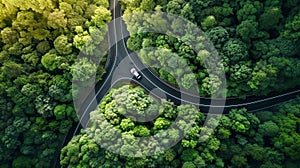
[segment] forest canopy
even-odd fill
[[[197,25],[202,29],[213,44],[222,60],[226,75],[227,93],[227,97],[242,97],[253,94],[258,95],[264,95],[275,91],[279,92],[300,85],[300,62],[299,57],[300,47],[300,26],[299,22],[300,10],[300,2],[293,0],[284,1],[280,0],[252,1],[248,0],[202,1],[177,0],[161,1],[133,0],[135,1],[121,0],[124,10],[124,18],[131,36],[127,42],[127,47],[133,51],[154,47],[167,49],[185,59],[196,76],[199,86],[200,96],[208,96],[213,93],[218,83],[223,81],[215,77],[208,77],[209,73],[203,63],[203,59],[200,56],[206,53],[201,50],[196,52],[188,45],[184,43],[182,39],[191,37],[184,37],[180,39],[175,39],[169,35],[158,33],[147,33],[143,27],[137,27],[135,12],[147,11],[166,12],[187,19]],[[165,64],[160,57],[153,54],[139,54],[146,65],[153,66],[153,60]],[[176,85],[174,79],[163,71],[152,68],[162,79],[168,81],[171,85]],[[181,24],[175,21],[169,25],[172,32],[180,29]],[[153,13],[150,17],[163,25],[163,18],[160,18],[158,14]],[[147,24],[147,19],[137,19],[141,22],[140,25]],[[184,70],[179,67],[177,72],[178,76]]]
[[[91,113],[91,118],[92,126],[73,138],[63,149],[60,157],[62,166],[71,167],[138,167],[181,167],[185,168],[208,167],[296,167],[299,163],[299,151],[300,137],[298,133],[298,126],[300,122],[299,98],[271,109],[262,111],[255,113],[250,113],[245,109],[234,109],[230,111],[229,115],[222,115],[220,119],[220,123],[217,122],[218,117],[212,117],[208,120],[209,125],[203,126],[206,116],[201,112],[189,105],[185,105],[174,107],[171,102],[165,101],[161,103],[154,103],[155,100],[147,95],[145,91],[139,87],[134,87],[125,85],[117,89],[113,89],[104,99],[97,109]],[[126,153],[130,153],[136,151],[138,155],[140,146],[135,143],[136,137],[147,137],[158,133],[167,130],[180,111],[188,115],[190,110],[197,110],[197,116],[189,132],[174,146],[160,154],[150,156],[132,157],[121,155],[115,151],[115,147]],[[149,122],[136,122],[136,118],[128,117],[127,113],[135,109],[142,116],[154,109],[159,110],[159,117]],[[130,145],[120,143],[115,146],[110,142],[115,142],[115,134],[109,131],[112,126],[121,133],[123,138],[130,141]],[[172,130],[172,134],[168,135],[165,139],[170,141],[180,135],[180,125],[177,129]],[[218,125],[211,135],[204,134],[215,124]],[[161,145],[145,144],[147,146],[151,146],[157,149]],[[124,95],[128,95],[129,100],[124,100]],[[206,137],[209,137],[204,141],[198,141]],[[182,126],[189,123],[181,123]],[[200,131],[204,133],[200,137]],[[160,143],[166,143],[163,139]]]
[[[78,0],[80,1],[64,0],[47,0],[43,1],[37,0],[26,1],[20,0],[4,0],[0,2],[0,48],[0,100],[1,104],[0,111],[0,167],[14,167],[18,168],[31,167],[51,167],[59,151],[59,147],[64,137],[68,132],[70,128],[78,122],[77,116],[73,106],[72,91],[72,78],[78,74],[72,74],[74,67],[74,63],[79,53],[87,42],[92,39],[93,32],[111,20],[110,12],[108,9],[108,1]],[[101,65],[97,70],[90,58],[82,61],[82,66],[88,66],[94,68],[93,72],[104,73],[104,66]]]
[[[104,97],[98,108],[91,113],[91,127],[76,135],[60,152],[60,148],[71,128],[78,126],[78,117],[75,111],[73,97],[77,90],[72,87],[72,81],[81,83],[83,87],[89,87],[91,83],[87,82],[96,72],[96,83],[105,72],[106,55],[102,60],[94,44],[98,45],[105,39],[104,35],[107,31],[107,27],[103,28],[112,18],[108,0],[0,0],[0,168],[28,168],[35,167],[40,168],[51,167],[56,158],[60,157],[60,164],[64,167],[154,167],[181,167],[186,168],[207,167],[211,168],[226,167],[258,167],[262,168],[299,167],[300,161],[300,109],[300,98],[269,109],[250,114],[246,109],[232,109],[228,115],[209,117],[190,104],[176,106],[169,100],[158,100],[148,96],[147,92],[140,86],[127,85],[113,89]],[[210,76],[202,58],[210,58],[212,52],[203,49],[196,53],[186,42],[195,37],[187,36],[179,39],[160,33],[148,33],[131,22],[136,18],[125,17],[137,11],[160,11],[170,13],[188,19],[204,31],[203,36],[197,38],[208,38],[221,57],[227,80],[227,97],[239,97],[267,95],[271,92],[280,92],[300,85],[300,0],[294,0],[167,0],[120,0],[123,9],[125,22],[129,31],[136,29],[140,32],[132,35],[127,41],[127,47],[133,51],[150,48],[160,48],[162,51],[139,55],[144,63],[150,66],[152,62],[176,68],[174,75],[182,77],[181,85],[186,89],[191,88],[193,73],[187,73],[187,67],[182,68],[183,62],[176,61],[171,53],[176,53],[187,63],[195,75],[198,83],[201,96],[210,96],[223,83],[217,76]],[[168,26],[175,31],[183,27],[177,19],[169,25],[156,14],[147,16],[159,24],[159,29],[163,30]],[[177,85],[171,73],[158,68],[151,69],[171,85]],[[142,138],[159,135],[158,140],[148,144],[144,141],[135,141],[136,137]],[[123,137],[126,143],[116,143],[108,150],[115,137],[115,133]],[[159,151],[154,156],[140,156],[152,150]],[[186,114],[181,122],[174,122],[179,114]],[[170,149],[164,150],[164,146],[174,144]],[[113,149],[120,150],[121,155],[112,152]],[[113,128],[116,132],[102,132],[109,129]],[[208,125],[204,126],[206,118]],[[185,135],[183,130],[189,130]]]

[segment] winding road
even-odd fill
[[[123,80],[132,81],[142,87],[149,92],[155,97],[170,100],[176,105],[185,104],[192,104],[199,108],[201,112],[212,114],[227,114],[233,108],[246,108],[248,112],[253,112],[272,107],[281,103],[294,99],[299,95],[300,91],[299,89],[292,89],[282,94],[274,93],[264,97],[260,97],[250,96],[245,99],[232,98],[222,99],[221,98],[213,99],[202,97],[185,92],[182,92],[178,89],[170,85],[163,81],[156,75],[145,65],[142,62],[138,55],[128,50],[126,46],[126,40],[129,36],[126,25],[121,18],[122,12],[120,4],[114,0],[110,0],[110,9],[113,16],[113,20],[109,25],[108,31],[109,49],[108,62],[106,65],[106,73],[102,76],[102,80],[95,85],[95,87],[81,103],[79,109],[76,110],[80,121],[77,125],[74,125],[64,139],[61,148],[66,145],[71,139],[74,136],[80,132],[81,128],[86,128],[89,124],[89,113],[97,108],[103,98],[115,84]],[[131,67],[135,67],[139,71],[143,78],[136,80],[130,72]],[[59,162],[59,155],[52,167],[60,167]]]

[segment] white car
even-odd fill
[[[140,79],[141,77],[141,76],[135,68],[131,68],[130,70],[131,74],[135,76],[137,78],[135,79]]]

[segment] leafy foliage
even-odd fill
[[[283,104],[268,111],[261,111],[254,114],[249,112],[245,109],[235,109],[231,110],[228,116],[224,115],[220,117],[220,123],[210,136],[202,135],[207,137],[206,141],[199,142],[200,136],[200,131],[206,132],[209,126],[203,126],[203,119],[194,123],[191,130],[174,146],[160,154],[149,156],[131,157],[111,152],[120,150],[128,154],[128,152],[139,151],[139,146],[136,145],[136,138],[153,136],[167,129],[169,124],[174,121],[166,115],[165,111],[177,111],[186,112],[190,110],[191,106],[182,105],[175,108],[166,102],[158,105],[163,111],[159,116],[148,122],[140,122],[136,121],[132,118],[126,118],[123,114],[129,110],[126,106],[136,103],[135,99],[146,96],[146,92],[143,92],[139,87],[123,86],[119,88],[112,90],[104,99],[99,108],[91,113],[92,121],[92,126],[73,138],[68,145],[63,148],[61,155],[61,165],[71,167],[96,167],[101,165],[101,167],[109,167],[113,166],[120,167],[134,166],[149,167],[205,167],[209,166],[216,167],[285,167],[289,165],[297,163],[299,159],[299,145],[298,125],[300,121],[299,99]],[[122,137],[130,142],[130,146],[121,143],[111,144],[111,142],[117,142],[116,137],[117,132],[109,131],[104,130],[111,130],[114,128],[120,132]],[[183,127],[189,123],[182,123],[177,129],[173,129],[169,137],[179,136],[180,127]],[[158,150],[159,146],[148,142],[147,147]],[[111,111],[110,107],[116,104],[120,105],[115,111]],[[217,118],[209,118],[209,124],[215,124]],[[129,101],[125,101],[125,94],[132,99]],[[121,122],[112,122],[117,116]],[[204,117],[202,113],[198,111],[199,118]],[[143,100],[137,100],[142,103]]]
[[[256,95],[264,95],[275,91],[279,92],[286,89],[299,86],[299,69],[289,74],[280,72],[291,68],[288,66],[281,68],[279,59],[275,61],[274,57],[279,57],[287,62],[291,61],[291,67],[296,67],[299,63],[299,27],[299,11],[298,2],[292,0],[290,1],[277,0],[273,2],[269,1],[240,1],[236,0],[232,1],[206,1],[173,0],[169,1],[157,1],[153,9],[169,13],[185,18],[199,26],[210,39],[222,59],[226,76],[231,76],[227,79],[227,96],[232,97],[244,97],[255,92]],[[220,80],[216,78],[215,74],[209,74],[206,66],[204,66],[204,60],[213,54],[207,47],[203,49],[202,48],[208,44],[198,44],[202,50],[196,54],[189,46],[182,43],[186,38],[192,42],[194,37],[185,37],[178,39],[164,35],[152,33],[139,33],[137,25],[143,26],[143,23],[135,23],[135,16],[127,17],[127,15],[139,10],[149,10],[141,7],[137,2],[121,1],[125,8],[124,17],[129,31],[132,35],[127,42],[128,48],[134,51],[153,47],[170,50],[185,60],[192,70],[194,74],[198,74],[197,79],[201,96],[209,96],[216,93],[213,91],[220,87]],[[144,63],[150,66],[154,66],[158,60],[162,64],[178,68],[178,72],[166,71],[160,70],[157,74],[163,79],[172,85],[187,89],[189,88],[189,75],[183,71],[181,66],[170,58],[170,54],[163,54],[158,58],[157,54],[147,53],[140,53]],[[185,30],[182,30],[180,19],[175,19],[167,29],[173,32],[185,34]],[[156,20],[160,20],[162,25],[164,19],[157,16],[146,16],[149,17],[156,17]],[[184,80],[175,82],[174,78],[178,80],[177,76],[184,77]],[[286,85],[281,85],[283,79]]]
[[[57,150],[66,133],[67,134],[73,123],[77,122],[77,117],[72,102],[72,84],[71,80],[73,75],[72,68],[79,51],[76,47],[76,34],[75,30],[76,26],[83,26],[83,31],[88,31],[92,22],[97,21],[97,26],[101,26],[107,23],[111,19],[110,12],[107,8],[107,2],[60,0],[47,0],[43,1],[37,0],[30,1],[14,0],[5,0],[0,2],[0,76],[0,100],[1,104],[0,111],[0,167],[50,167],[57,154]],[[90,31],[85,36],[92,36]],[[86,62],[82,62],[88,64],[82,66],[91,66]]]

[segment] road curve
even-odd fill
[[[128,50],[126,46],[126,41],[128,34],[125,23],[120,19],[116,19],[122,17],[122,12],[120,4],[114,0],[110,0],[110,9],[114,20],[109,25],[109,34],[108,32],[110,46],[108,63],[105,69],[106,73],[102,77],[102,81],[98,82],[82,103],[77,111],[80,121],[77,125],[73,125],[69,132],[65,137],[59,151],[70,141],[72,137],[79,133],[81,128],[86,128],[89,123],[89,115],[91,111],[95,110],[103,98],[116,83],[123,80],[135,82],[149,92],[155,89],[158,89],[165,94],[167,99],[172,101],[175,105],[186,104],[193,104],[199,108],[201,112],[206,113],[210,112],[212,114],[227,114],[233,108],[246,108],[248,112],[253,112],[264,109],[269,108],[292,99],[294,99],[300,94],[300,89],[291,89],[282,94],[274,93],[267,96],[256,97],[254,96],[250,96],[245,99],[234,98],[224,99],[212,99],[205,97],[201,97],[186,92],[182,92],[176,88],[163,81],[157,76],[146,66],[142,62],[138,55]],[[135,67],[140,70],[142,77],[140,80],[136,80],[129,72],[131,67]],[[59,155],[58,155],[54,164],[53,167],[60,168],[59,161]],[[123,60],[127,61],[128,65],[123,65],[121,70],[119,65]],[[155,97],[160,98],[160,95],[151,94]],[[115,74],[121,74],[116,79]],[[183,96],[186,99],[182,99]]]

